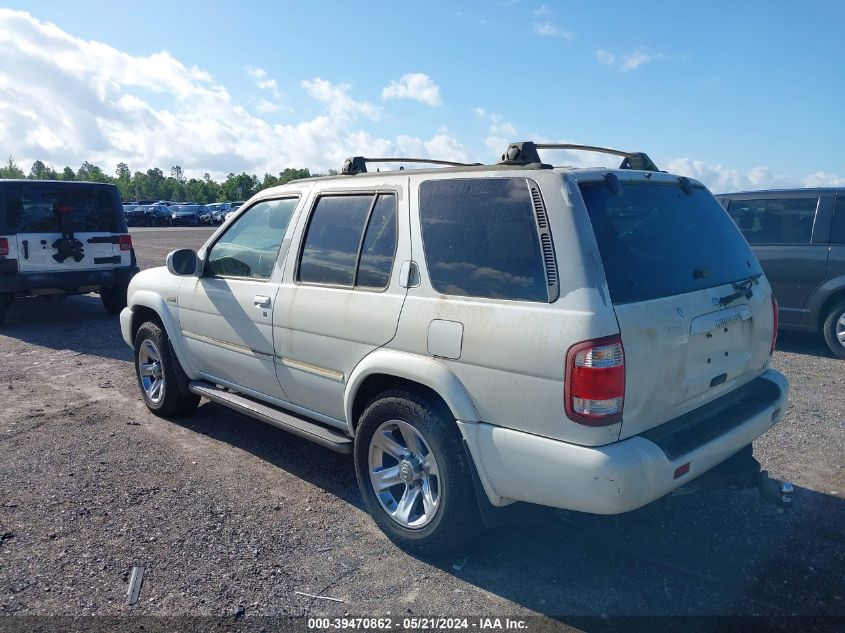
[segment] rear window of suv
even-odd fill
[[[104,188],[44,188],[27,187],[9,189],[6,196],[6,205],[9,229],[13,233],[61,233],[60,220],[60,213],[66,212],[70,213],[72,231],[82,232],[115,232],[119,231],[115,201],[110,191]]]
[[[690,292],[745,279],[762,273],[758,262],[738,229],[727,213],[706,189],[695,185],[687,195],[679,185],[656,183],[623,183],[620,193],[615,193],[603,182],[581,184],[581,191],[591,220],[603,263],[612,301],[616,304],[646,301]]]

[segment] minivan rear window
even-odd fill
[[[118,232],[115,202],[109,190],[97,188],[89,189],[75,187],[64,189],[27,187],[19,189],[10,188],[7,193],[6,204],[9,228],[12,233],[61,233],[60,213],[66,212],[70,213],[72,231],[82,232]]]
[[[761,274],[760,266],[740,232],[725,210],[706,189],[695,185],[685,194],[680,185],[657,183],[624,183],[617,194],[603,182],[582,184],[580,188],[591,220],[603,263],[612,301],[616,304],[638,302],[687,293],[744,279]]]

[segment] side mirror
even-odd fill
[[[171,274],[179,276],[190,276],[196,273],[199,261],[195,251],[188,249],[180,249],[171,252],[167,255],[166,262],[167,269]]]

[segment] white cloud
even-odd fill
[[[551,15],[551,11],[548,6],[544,4],[534,11],[533,14],[540,17],[547,17]]]
[[[382,99],[405,99],[414,100],[434,107],[442,105],[439,86],[426,74],[422,73],[411,73],[403,75],[398,81],[393,81],[382,89]]]
[[[480,118],[485,118],[486,116],[486,110],[480,107],[474,107],[472,111],[476,116]]]
[[[845,177],[821,171],[802,177],[773,174],[769,168],[764,166],[756,166],[744,173],[740,171],[687,158],[679,158],[667,161],[662,167],[671,173],[692,177],[700,181],[716,193],[744,190],[754,190],[778,188],[803,187],[845,186]]]
[[[610,67],[614,67],[620,72],[628,72],[634,70],[647,63],[666,58],[664,54],[657,52],[652,52],[643,48],[638,48],[630,52],[623,54],[617,55],[602,49],[597,49],[595,55],[597,60],[601,63]]]
[[[598,49],[596,52],[596,59],[603,64],[611,66],[615,63],[616,57],[612,54],[602,49]]]
[[[260,116],[278,105],[269,100],[253,102],[258,115],[251,113],[205,70],[186,65],[166,51],[136,56],[97,41],[76,38],[53,24],[42,22],[23,12],[0,10],[0,47],[4,58],[0,68],[0,146],[25,169],[37,158],[54,165],[78,167],[86,159],[111,172],[118,162],[127,162],[133,171],[180,164],[190,178],[208,172],[219,178],[229,172],[275,173],[288,166],[305,166],[318,170],[340,167],[344,157],[353,154],[394,153],[400,139],[379,138],[361,128],[363,121],[380,119],[383,110],[372,103],[352,97],[350,86],[316,78],[301,82],[301,88],[318,104],[320,111],[310,119],[273,124]],[[467,152],[458,141],[439,133],[428,139],[419,139],[422,152]],[[257,81],[273,81],[264,69],[253,68],[250,76]],[[264,83],[269,97],[276,85]]]
[[[622,55],[620,62],[620,71],[625,72],[636,69],[642,65],[658,59],[663,58],[662,54],[656,53],[651,53],[647,52],[643,49],[637,49],[627,54]]]
[[[535,23],[534,28],[535,34],[546,37],[559,37],[568,40],[572,40],[574,37],[574,33],[568,31],[564,31],[549,21],[546,21],[541,23]]]

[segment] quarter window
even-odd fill
[[[397,231],[396,222],[396,200],[394,195],[380,195],[374,207],[367,229],[361,251],[356,286],[369,288],[382,289],[387,287],[392,268],[396,244]]]
[[[271,275],[277,259],[281,243],[298,201],[297,197],[258,202],[241,215],[219,240],[211,248],[206,266],[206,274],[214,276],[268,279]]]
[[[351,195],[326,195],[319,198],[314,208],[306,233],[299,266],[299,278],[300,282],[350,287],[387,288],[396,248],[396,199],[394,194],[355,194]]]
[[[779,199],[763,199],[731,200],[727,210],[750,244],[768,244],[772,243],[795,244],[802,244],[811,242],[812,230],[818,202],[818,198],[783,198]]]
[[[549,300],[544,266],[540,248],[536,219],[527,181],[520,178],[488,178],[484,179],[453,179],[425,181],[420,186],[420,213],[426,262],[432,286],[442,294],[545,302]]]

